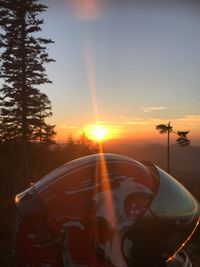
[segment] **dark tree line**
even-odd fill
[[[42,169],[42,163],[39,162],[39,154],[44,156],[50,145],[54,143],[55,129],[55,125],[50,125],[45,120],[52,115],[52,110],[51,102],[46,94],[40,90],[42,85],[52,82],[48,79],[45,68],[47,63],[55,61],[48,56],[47,47],[53,40],[40,37],[41,31],[41,27],[44,21],[38,16],[47,9],[47,6],[40,4],[38,0],[0,0],[0,77],[1,81],[0,90],[0,189],[0,196],[11,196],[28,184],[30,175],[36,176],[31,172],[36,171],[33,167],[34,162],[38,161]]]
[[[46,119],[52,115],[52,109],[51,102],[46,94],[40,90],[43,84],[52,83],[47,76],[45,68],[47,64],[54,61],[48,54],[47,49],[48,45],[54,42],[50,39],[40,37],[41,33],[41,27],[44,22],[40,17],[41,13],[47,10],[47,6],[41,4],[39,0],[0,0],[0,78],[3,83],[0,88],[0,184],[3,184],[4,193],[9,190],[14,193],[23,187],[27,186],[31,179],[37,180],[42,175],[63,163],[76,157],[93,152],[93,150],[87,143],[85,139],[83,143],[72,142],[71,146],[67,145],[67,152],[62,149],[56,148],[54,139],[55,133],[55,125],[47,124]],[[54,149],[51,148],[54,143]]]
[[[50,39],[38,37],[38,32],[40,32],[43,20],[38,18],[39,14],[46,10],[46,6],[41,4],[36,0],[5,0],[0,2],[0,23],[1,29],[0,40],[0,47],[2,52],[1,57],[0,76],[3,81],[3,85],[0,90],[1,96],[0,101],[1,113],[0,120],[1,124],[0,129],[0,138],[1,142],[14,142],[21,143],[25,147],[27,143],[34,142],[47,143],[51,143],[52,139],[55,134],[54,125],[47,124],[45,120],[52,115],[51,110],[51,103],[46,94],[41,93],[40,86],[46,83],[51,83],[46,74],[44,65],[55,60],[49,58],[47,51],[47,45],[54,42]]]
[[[43,84],[52,83],[47,76],[45,68],[47,64],[54,61],[48,54],[46,47],[54,42],[50,39],[40,37],[41,33],[41,27],[44,22],[40,17],[41,13],[47,10],[47,6],[41,4],[39,0],[0,0],[0,78],[2,82],[0,89],[0,180],[1,189],[0,193],[10,191],[14,193],[22,187],[27,186],[31,179],[36,180],[49,171],[61,164],[77,157],[87,155],[95,151],[88,140],[84,135],[76,142],[72,137],[70,143],[68,139],[67,145],[61,147],[55,144],[54,138],[55,134],[55,125],[47,124],[46,119],[52,115],[52,109],[51,102],[46,94],[40,90]]]

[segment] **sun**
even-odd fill
[[[86,126],[85,132],[86,130],[86,134],[88,137],[90,139],[100,142],[104,140],[109,139],[109,134],[110,130],[105,126],[101,125],[91,125],[87,127]]]

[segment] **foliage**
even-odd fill
[[[179,145],[183,147],[184,146],[190,145],[190,141],[187,137],[187,134],[190,132],[188,131],[178,131],[177,134],[179,136],[177,140],[176,140],[179,144]]]
[[[182,147],[189,145],[190,145],[190,141],[187,137],[187,133],[188,135],[189,131],[176,131],[178,132],[173,131],[173,127],[170,125],[170,121],[168,124],[160,124],[156,126],[156,130],[157,130],[162,134],[166,133],[167,135],[167,172],[170,173],[170,134],[173,133],[177,134],[178,135],[178,139],[176,140],[178,144]]]
[[[38,3],[38,0],[7,0],[5,1],[0,1],[0,25],[2,29],[0,46],[2,49],[0,72],[4,82],[0,91],[1,95],[0,102],[1,113],[0,120],[1,124],[0,131],[0,135],[1,141],[15,141],[25,143],[36,141],[43,143],[51,143],[52,138],[55,134],[53,125],[49,125],[45,123],[45,119],[52,115],[51,110],[51,103],[45,94],[40,92],[39,86],[46,83],[51,83],[46,74],[44,65],[54,60],[48,57],[46,46],[53,40],[37,37],[44,20],[37,18],[38,14],[46,10],[46,6]]]
[[[187,134],[189,134],[189,131],[176,131],[178,132],[173,131],[173,127],[170,125],[170,121],[168,124],[160,124],[156,126],[156,130],[157,130],[162,134],[167,133],[169,137],[170,133],[174,133],[178,135],[177,142],[180,146],[185,146],[190,145],[190,141],[187,137]]]
[[[165,133],[172,132],[173,128],[169,125],[171,124],[164,125],[166,124],[160,124],[156,126],[156,128],[161,134]]]

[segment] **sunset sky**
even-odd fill
[[[43,31],[44,35],[53,39],[56,43],[49,46],[49,54],[57,61],[47,66],[47,73],[54,84],[45,86],[45,91],[52,102],[53,108],[53,116],[49,121],[56,125],[57,139],[66,140],[69,134],[76,136],[80,134],[92,124],[104,125],[110,132],[110,138],[161,140],[162,136],[155,130],[155,125],[170,121],[175,130],[189,130],[192,143],[200,145],[200,9],[200,4],[196,1],[136,1],[102,0],[77,0],[71,1],[63,0],[53,1],[42,0],[42,2],[50,7],[43,15],[44,20]]]

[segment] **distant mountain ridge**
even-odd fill
[[[158,144],[149,144],[138,146],[140,145],[128,144],[122,144],[118,143],[120,144],[108,145],[104,146],[104,151],[107,152],[120,154],[134,158],[140,161],[148,161],[153,163],[164,169],[166,169],[167,150],[166,146]],[[200,147],[196,146],[191,146],[181,147],[177,144],[170,145],[170,163],[171,169],[176,169],[184,171],[200,172]]]

